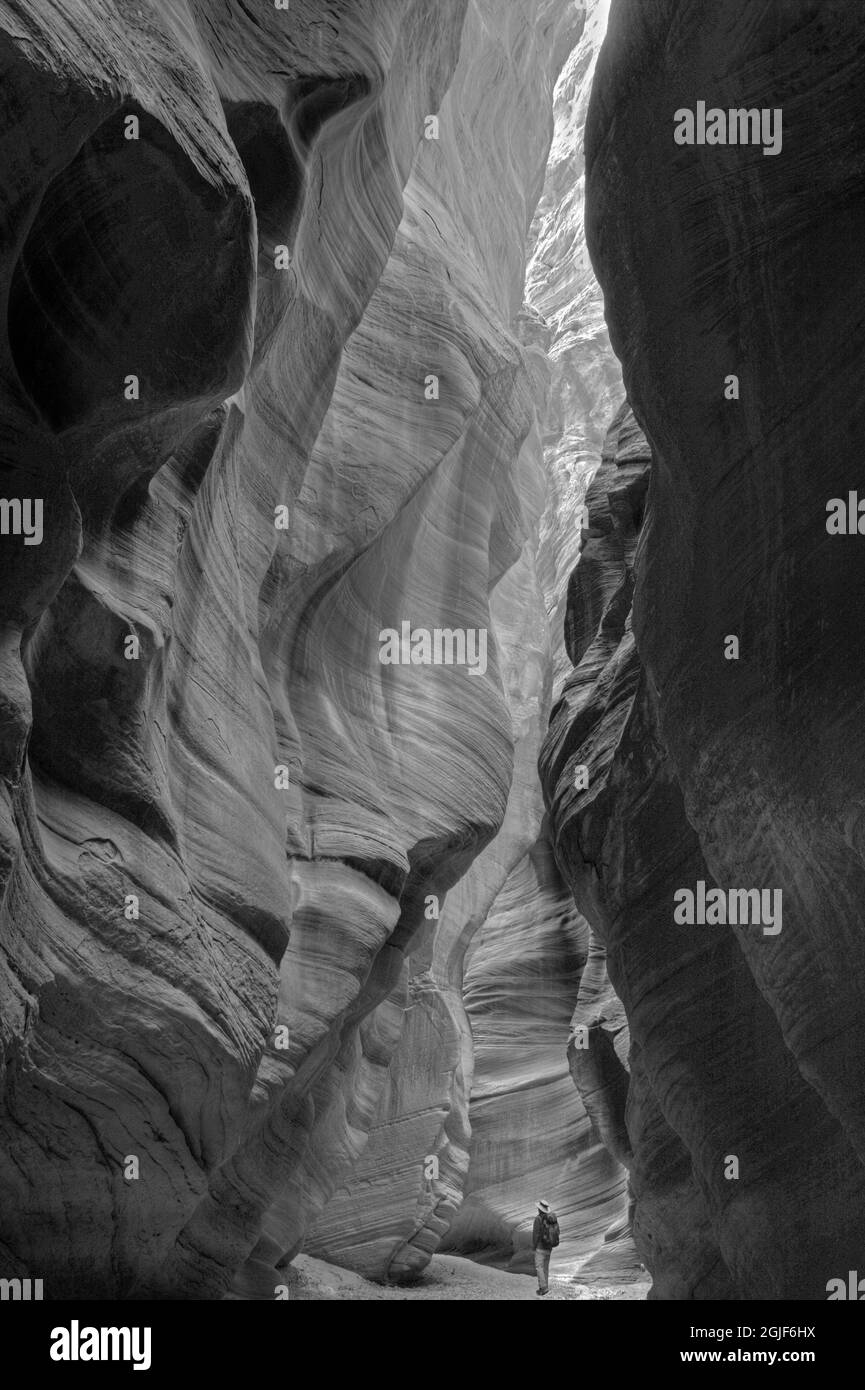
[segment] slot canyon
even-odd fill
[[[552,1300],[826,1300],[831,1281],[865,1266],[865,671],[857,649],[861,537],[827,527],[827,507],[860,487],[865,406],[852,388],[865,346],[865,26],[849,0],[151,0],[0,0],[2,219],[0,417],[0,1281],[43,1281],[45,1300],[237,1301],[535,1297],[533,1228],[541,1200],[558,1215]],[[677,111],[782,113],[776,142],[675,138]],[[21,529],[38,498],[41,533]]]

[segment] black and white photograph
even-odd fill
[[[852,1320],[826,1304],[865,1300],[865,664],[858,632],[865,599],[865,7],[862,0],[0,0],[0,1329],[28,1328],[28,1368],[57,1380],[112,1362],[116,1373],[220,1372],[220,1345],[260,1327],[265,1351],[318,1326],[295,1303],[574,1302],[573,1335],[604,1341],[619,1366],[736,1363],[820,1365]],[[496,1325],[531,1361],[568,1315],[526,1311]],[[207,1371],[180,1309],[207,1333]]]

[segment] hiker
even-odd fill
[[[541,1200],[538,1204],[538,1214],[533,1222],[532,1241],[535,1265],[538,1279],[538,1296],[544,1296],[549,1292],[548,1277],[551,1252],[559,1243],[559,1231],[558,1220],[547,1201]]]

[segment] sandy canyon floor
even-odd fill
[[[300,1256],[295,1260],[291,1275],[291,1299],[302,1301],[385,1300],[418,1301],[437,1300],[510,1301],[531,1300],[537,1302],[603,1300],[632,1301],[645,1299],[650,1284],[646,1282],[612,1285],[603,1284],[587,1285],[551,1273],[550,1292],[544,1300],[537,1297],[535,1280],[532,1276],[507,1273],[477,1264],[468,1258],[435,1255],[424,1277],[413,1287],[383,1287],[351,1272],[307,1256]]]

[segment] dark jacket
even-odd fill
[[[532,1240],[532,1248],[553,1249],[546,1238],[545,1224],[541,1219],[540,1215],[537,1215],[533,1223]],[[547,1220],[551,1222],[557,1219],[554,1212],[546,1213]]]

